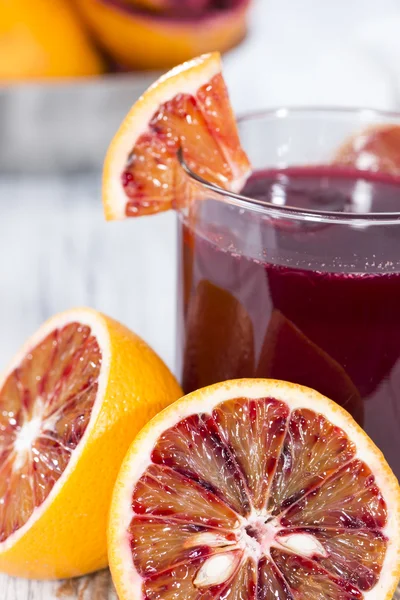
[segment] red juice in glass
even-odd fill
[[[364,172],[353,168],[319,164],[309,159],[307,166],[256,169],[242,191],[243,198],[228,195],[193,181],[192,204],[180,213],[179,238],[181,260],[178,353],[180,376],[186,393],[213,382],[242,377],[270,377],[307,385],[330,397],[349,411],[379,446],[399,478],[400,468],[400,213],[400,178],[385,174]],[[251,127],[262,129],[262,124],[254,122]],[[255,128],[248,137],[259,135]],[[334,133],[333,147],[338,142]]]

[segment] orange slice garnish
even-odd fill
[[[108,534],[111,572],[120,600],[368,600],[391,600],[400,574],[400,491],[398,483],[381,453],[348,413],[332,401],[308,388],[274,380],[244,379],[217,384],[189,394],[159,414],[139,433],[123,462],[113,495]]]
[[[153,84],[131,109],[109,147],[105,162],[103,176],[103,201],[106,218],[110,220],[157,213],[177,206],[186,199],[180,196],[180,183],[185,175],[178,159],[178,152],[181,148],[184,160],[190,169],[207,180],[229,190],[239,191],[250,171],[250,164],[240,144],[237,127],[222,74],[220,57],[217,53],[202,56],[175,68]]]

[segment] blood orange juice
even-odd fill
[[[185,392],[225,379],[245,377],[271,377],[303,384],[318,390],[346,408],[381,448],[396,474],[400,476],[400,218],[400,178],[330,166],[314,166],[256,171],[248,181],[242,194],[253,201],[219,197],[215,191],[204,190],[200,201],[179,220],[181,264],[178,355],[181,378]]]

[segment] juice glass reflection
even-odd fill
[[[179,214],[179,290],[177,355],[179,374],[186,393],[203,386],[227,379],[245,377],[270,377],[307,385],[330,397],[349,411],[379,446],[398,477],[400,470],[400,178],[377,172],[362,172],[347,165],[332,165],[332,159],[344,140],[371,125],[400,122],[400,116],[367,111],[345,110],[281,110],[243,118],[240,123],[241,139],[255,170],[239,195],[224,192],[187,171],[186,197]],[[370,168],[376,166],[370,155]]]

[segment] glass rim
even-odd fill
[[[225,189],[207,180],[194,172],[184,160],[182,148],[178,149],[178,159],[181,166],[190,179],[203,188],[210,191],[223,201],[241,208],[265,214],[274,218],[284,218],[292,220],[299,220],[328,223],[371,225],[389,225],[400,224],[400,212],[389,212],[347,213],[336,211],[321,211],[314,209],[303,209],[290,206],[280,206]],[[382,118],[388,121],[392,119],[398,120],[400,125],[400,112],[368,108],[317,106],[281,106],[274,108],[249,112],[239,116],[236,121],[240,124],[247,121],[264,118],[283,119],[292,115],[310,114],[341,115],[358,115],[365,118]],[[400,178],[394,177],[394,180],[400,182]]]

